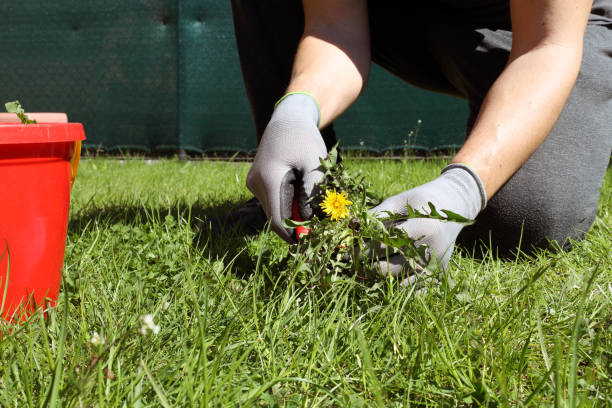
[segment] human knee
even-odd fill
[[[581,240],[590,228],[596,216],[596,208],[587,208],[580,200],[559,202],[557,195],[546,199],[541,196],[533,200],[501,200],[502,197],[494,197],[486,208],[477,218],[474,224],[465,228],[459,238],[459,243],[468,248],[478,248],[480,253],[490,250],[495,254],[503,257],[513,255],[518,252],[529,253],[539,249],[569,249],[572,241]]]

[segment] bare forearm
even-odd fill
[[[547,45],[532,50],[511,61],[487,94],[476,122],[466,142],[453,161],[467,164],[474,168],[483,182],[488,197],[492,196],[523,164],[544,140],[558,118],[575,82],[581,59],[581,50],[554,45]]]
[[[320,127],[324,127],[340,115],[356,100],[364,86],[369,73],[370,59],[369,32],[365,2],[353,3],[349,6],[337,4],[338,10],[326,10],[334,6],[327,5],[324,11],[317,4],[312,5],[305,2],[305,30],[297,51],[288,92],[303,91],[313,94],[321,106]]]

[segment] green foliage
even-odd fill
[[[593,407],[612,406],[612,212],[612,168],[608,171],[601,194],[598,219],[584,241],[575,244],[572,252],[545,253],[504,260],[485,252],[480,260],[465,252],[454,253],[447,270],[456,285],[431,284],[426,292],[398,288],[394,280],[362,280],[359,275],[342,273],[323,284],[312,275],[306,284],[299,282],[304,272],[289,265],[289,247],[270,230],[248,238],[232,230],[203,236],[201,248],[193,246],[194,228],[198,220],[226,212],[251,197],[244,186],[249,163],[93,159],[85,156],[74,185],[61,293],[56,307],[18,327],[0,326],[0,407],[39,407],[51,402],[63,407],[245,407],[401,407],[478,406],[545,407],[571,405]],[[411,161],[345,160],[346,169],[371,181],[373,195],[387,197],[436,177],[443,164],[440,159]],[[152,314],[161,332],[141,335],[141,315]],[[93,342],[95,330],[104,343]]]
[[[35,120],[29,119],[21,105],[18,100],[17,101],[9,102],[5,103],[5,108],[8,113],[15,113],[21,121],[22,124],[35,124],[38,122]]]
[[[303,282],[311,280],[312,276],[317,274],[320,279],[334,279],[339,273],[356,274],[363,274],[362,278],[374,278],[378,275],[372,272],[373,263],[379,259],[401,253],[408,261],[405,268],[405,274],[413,274],[417,272],[424,277],[438,275],[438,267],[424,245],[417,246],[416,243],[420,237],[413,239],[397,226],[410,218],[425,218],[468,225],[474,222],[451,211],[438,209],[429,201],[429,211],[420,211],[407,205],[407,215],[388,213],[384,216],[374,216],[369,210],[380,202],[370,191],[370,187],[363,174],[352,174],[337,160],[338,154],[335,146],[330,151],[328,157],[320,160],[324,176],[318,187],[321,193],[311,199],[317,208],[323,200],[323,191],[334,190],[346,192],[352,203],[350,207],[350,217],[334,221],[330,217],[314,216],[311,220],[298,222],[289,219],[283,220],[284,226],[290,228],[304,226],[310,229],[309,235],[302,235],[294,252],[290,253],[291,260],[290,267],[298,269],[304,273]],[[378,249],[384,248],[384,254],[380,254]]]

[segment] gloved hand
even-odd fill
[[[407,204],[417,211],[430,213],[428,202],[432,202],[437,211],[448,210],[473,220],[486,205],[486,194],[482,182],[476,173],[466,165],[460,164],[451,164],[445,168],[437,179],[384,200],[381,204],[371,210],[377,217],[389,216],[384,211],[407,216]],[[438,265],[442,270],[446,267],[453,251],[456,239],[463,226],[459,223],[420,218],[411,218],[395,226],[406,232],[410,238],[418,239],[415,245],[428,245],[427,256],[435,256]],[[379,256],[374,266],[381,273],[396,276],[400,275],[408,261],[402,254],[393,254],[386,257],[384,245],[370,250]]]
[[[267,216],[271,221],[271,228],[280,236],[288,242],[296,242],[291,230],[283,227],[282,220],[291,216],[294,193],[294,182],[297,187],[299,208],[302,219],[310,219],[313,214],[313,208],[307,202],[313,194],[314,187],[323,176],[319,159],[327,157],[327,149],[318,128],[320,116],[318,104],[311,95],[299,93],[290,93],[279,101],[261,139],[255,159],[247,177],[247,186],[260,201]]]

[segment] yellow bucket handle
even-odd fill
[[[74,184],[78,170],[81,153],[81,141],[79,140],[75,142],[73,155],[71,161],[71,189]]]

